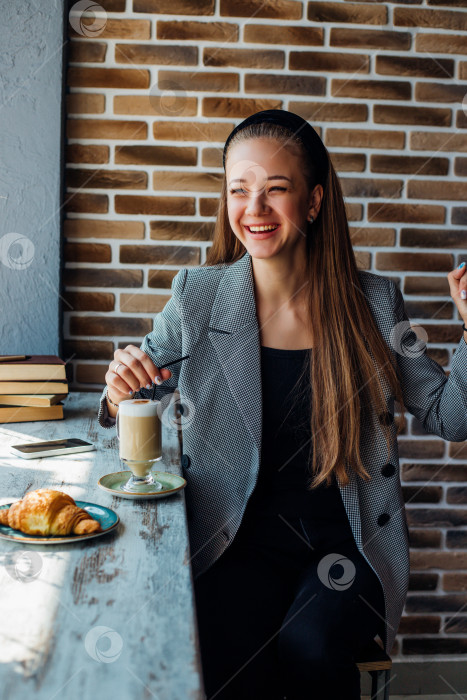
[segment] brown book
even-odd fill
[[[54,405],[67,397],[67,394],[46,394],[42,395],[38,394],[22,394],[12,395],[0,394],[0,405],[23,406],[35,406],[37,407]]]
[[[39,421],[46,421],[63,419],[63,404],[59,404],[46,407],[34,407],[28,406],[24,407],[10,406],[0,406],[0,423],[9,423]]]
[[[41,381],[0,381],[0,394],[16,395],[23,394],[37,394],[41,395],[60,394],[69,394],[68,384],[67,382]]]
[[[51,355],[29,355],[24,359],[4,359],[9,356],[2,356],[0,363],[0,380],[18,381],[33,380],[66,380],[66,373],[65,362],[57,356]]]

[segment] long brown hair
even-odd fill
[[[307,486],[310,490],[325,482],[330,485],[333,473],[343,486],[349,483],[348,466],[366,481],[372,479],[362,464],[360,453],[360,438],[363,424],[370,419],[372,405],[380,419],[387,444],[389,461],[392,429],[386,418],[388,412],[383,388],[390,388],[402,411],[401,420],[396,422],[397,435],[405,428],[402,392],[394,359],[375,322],[362,289],[350,237],[344,201],[338,177],[327,151],[329,167],[319,214],[313,224],[308,224],[306,235],[306,250],[308,291],[306,297],[314,345],[302,377],[308,374],[311,390],[311,470],[313,477]],[[216,222],[205,266],[231,264],[243,256],[247,250],[231,229],[227,209],[227,185],[224,173]],[[287,149],[298,150],[303,162],[303,173],[311,192],[316,183],[315,173],[299,136],[281,125],[262,122],[249,125],[237,132],[228,145],[228,151],[239,141],[258,137],[274,139]]]

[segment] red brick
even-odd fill
[[[152,165],[170,165],[195,166],[197,163],[197,147],[160,146],[147,146],[140,145],[136,146],[122,146],[115,150],[115,163],[119,164]]]
[[[66,163],[82,163],[101,164],[109,162],[109,146],[103,146],[79,144],[75,143],[76,144],[68,144],[65,148],[65,159]]]
[[[181,190],[203,192],[220,192],[223,178],[223,174],[219,173],[197,172],[164,171],[158,170],[153,173],[153,187],[154,191],[174,190]]]
[[[185,240],[208,241],[212,239],[213,231],[214,228],[213,223],[204,221],[193,221],[156,220],[150,222],[150,238],[154,240]]]
[[[198,61],[198,51],[197,47],[187,46],[180,46],[161,44],[130,44],[117,44],[115,48],[115,60],[119,63],[144,64],[173,65],[197,65]]]
[[[399,105],[374,105],[374,120],[376,123],[395,124],[418,124],[432,126],[451,126],[451,110],[449,109],[403,106]]]
[[[394,204],[386,202],[370,202],[368,205],[368,221],[373,222],[392,222],[415,223],[425,223],[440,224],[445,223],[446,214],[445,207],[437,205],[415,204]]]
[[[151,24],[149,20],[114,19],[108,17],[105,25],[105,29],[99,35],[99,39],[122,39],[145,40],[150,39]],[[81,37],[70,27],[70,35],[73,37]]]
[[[87,119],[83,120],[75,119],[67,120],[67,137],[80,139],[84,138],[97,139],[101,138],[106,139],[143,140],[147,138],[147,126],[146,122],[138,121],[126,121],[107,119]]]
[[[111,247],[108,245],[92,243],[72,243],[66,242],[64,248],[64,260],[68,262],[90,262],[99,263],[111,262],[112,256]]]
[[[126,294],[122,293],[120,296],[120,311],[127,313],[149,313],[154,314],[159,313],[170,299],[170,295],[152,294]]]
[[[463,158],[459,157],[455,159],[455,163],[454,174],[457,176],[463,177],[467,177],[467,158]]]
[[[415,99],[421,101],[430,101],[451,103],[452,102],[461,102],[467,92],[467,84],[460,84],[458,83],[450,84],[446,82],[440,83],[436,83],[418,82],[415,87]]]
[[[332,27],[330,35],[330,46],[348,48],[386,50],[396,50],[401,51],[411,49],[411,34],[408,32],[400,32],[380,30],[370,30]]]
[[[419,28],[432,27],[436,27],[444,29],[450,29],[459,32],[467,30],[467,13],[462,12],[412,8],[404,8],[396,7],[394,10],[394,25],[399,26],[410,26]]]
[[[381,99],[410,101],[411,97],[411,84],[408,82],[388,81],[370,80],[357,80],[333,79],[331,85],[331,95],[341,97],[354,97],[358,99]]]
[[[70,320],[70,332],[72,335],[103,336],[108,336],[115,337],[120,335],[125,336],[136,336],[143,337],[152,330],[152,320],[149,318],[130,318],[118,317],[113,314],[109,316],[83,317],[72,317]]]
[[[384,6],[378,6],[374,4],[369,5],[354,3],[330,2],[321,2],[313,0],[308,3],[308,11],[307,16],[308,20],[319,22],[327,22],[336,23],[343,22],[363,24],[386,24],[387,20],[387,8]]]
[[[451,271],[453,264],[453,258],[451,254],[435,253],[430,253],[429,255],[422,253],[396,252],[376,252],[375,261],[375,265],[377,270],[404,271]]]
[[[195,201],[193,197],[169,197],[167,196],[159,197],[124,195],[115,195],[115,209],[116,213],[130,214],[171,215],[193,215],[195,212]]]
[[[234,126],[233,122],[228,123],[222,122],[186,122],[160,121],[154,123],[153,129],[154,133],[154,138],[159,140],[168,139],[174,142],[183,141],[195,141],[199,140],[204,141],[209,141],[224,142]]]
[[[193,246],[165,245],[132,245],[120,245],[120,262],[123,263],[147,265],[147,264],[160,265],[199,265],[200,261],[200,248]]]
[[[207,217],[212,216],[216,216],[218,211],[219,203],[219,198],[210,198],[200,197],[199,204],[199,212],[201,216],[205,216]]]
[[[342,147],[369,148],[402,149],[405,147],[405,134],[401,131],[389,131],[362,129],[327,128],[325,135],[325,144],[327,147],[338,146]]]
[[[453,59],[399,56],[381,55],[376,56],[376,73],[389,75],[406,76],[413,76],[445,79],[454,76],[454,63]]]
[[[66,193],[64,205],[66,212],[87,213],[108,213],[108,199],[107,195],[86,193],[86,194],[76,192],[74,193]]]
[[[179,71],[159,70],[159,85],[170,84],[170,89],[175,90],[206,91],[238,91],[239,87],[239,77],[237,73],[230,73],[217,71],[207,72],[201,72],[197,69],[192,71]]]
[[[150,84],[150,76],[149,71],[140,69],[85,68],[68,68],[67,83],[70,87],[100,87],[125,89],[132,88],[148,88]]]
[[[205,97],[202,101],[202,115],[208,117],[245,118],[254,112],[269,109],[278,109],[282,108],[282,101],[275,99],[255,99],[223,97]]]
[[[446,246],[450,245],[449,241],[457,234],[458,238],[462,232],[455,232],[451,238],[450,231],[439,229],[428,229],[424,227],[420,229],[401,229],[401,246],[418,247],[445,247],[437,244],[446,238]],[[404,294],[419,294],[429,296],[445,296],[449,295],[449,284],[446,277],[414,276],[406,276],[404,282]]]
[[[331,52],[303,51],[291,51],[289,57],[289,68],[292,70],[321,71],[330,71],[358,73],[369,73],[369,56],[361,54],[351,53],[346,53],[342,54]]]
[[[157,288],[170,289],[173,278],[177,274],[177,270],[157,270],[148,270],[148,288]]]
[[[311,27],[287,25],[261,24],[253,24],[249,21],[244,27],[243,42],[258,43],[284,44],[290,46],[302,45],[307,46],[322,46],[324,43],[324,36],[323,29],[319,27]]]
[[[68,219],[64,221],[64,232],[66,237],[83,238],[90,238],[144,239],[144,223],[139,221],[111,221],[107,219],[96,220],[92,219]]]
[[[367,121],[368,117],[368,106],[364,104],[334,103],[334,101],[318,103],[319,102],[307,102],[303,101],[299,102],[291,101],[289,104],[289,110],[300,115],[306,120],[319,122],[326,121],[339,121],[346,122]]]
[[[143,12],[157,14],[177,14],[200,15],[212,15],[214,11],[215,0],[196,0],[196,3],[191,0],[133,0],[133,8],[134,12]]]
[[[274,74],[264,73],[249,73],[245,75],[245,92],[281,94],[308,95],[315,95],[324,96],[326,91],[326,79],[320,76]]]
[[[449,167],[449,160],[446,158],[406,156],[396,155],[372,154],[370,160],[370,168],[373,172],[392,173],[406,173],[422,175],[447,175]]]
[[[102,359],[111,361],[113,359],[114,347],[113,342],[109,341],[81,340],[74,339],[72,340],[65,340],[63,344],[63,352],[66,357],[72,355],[78,359]],[[65,293],[65,298],[81,299],[86,298],[92,298],[97,296],[114,298],[114,294],[103,294],[99,295],[95,294],[79,293]],[[108,309],[96,309],[102,311],[114,311],[114,306]],[[85,308],[75,308],[75,310],[96,310]]]
[[[203,65],[211,67],[228,67],[233,66],[259,69],[260,68],[272,69],[273,68],[284,68],[285,64],[285,55],[284,51],[269,50],[265,49],[256,50],[239,48],[205,47],[203,51]]]
[[[415,47],[417,52],[449,53],[460,54],[467,53],[467,43],[465,40],[465,36],[461,34],[443,34],[417,33]]]
[[[448,151],[450,152],[463,151],[467,152],[467,134],[458,134],[451,132],[431,132],[412,131],[410,137],[410,148],[413,150],[428,150],[431,154],[435,151]]]
[[[158,21],[156,27],[156,33],[157,39],[176,40],[187,40],[194,41],[198,40],[205,41],[237,42],[239,38],[239,29],[237,24],[227,22],[201,21],[203,22],[182,20],[184,21]],[[248,24],[244,30],[248,29]]]
[[[345,197],[373,198],[378,197],[396,198],[401,196],[401,192],[403,185],[403,181],[394,179],[383,180],[379,180],[375,178],[340,178],[343,193]]]
[[[143,274],[142,270],[131,269],[127,270],[121,269],[117,270],[105,269],[68,268],[64,270],[64,283],[70,287],[94,287],[98,288],[107,287],[122,287],[131,288],[142,287],[143,283]]]
[[[366,246],[370,247],[383,246],[394,246],[396,238],[395,235],[395,229],[385,228],[367,228],[359,226],[354,228],[350,227],[350,235],[353,246]]]
[[[67,170],[66,175],[66,183],[67,187],[76,188],[103,188],[136,189],[147,189],[148,181],[147,173],[132,170],[128,171],[118,170],[107,170],[101,169],[97,170],[72,168]]]
[[[67,95],[66,96],[66,109],[68,114],[104,113],[105,109],[105,96],[101,94],[79,93],[72,93]]]
[[[293,20],[302,18],[302,3],[295,0],[274,0],[274,2],[264,2],[264,0],[220,0],[220,15],[237,17],[262,18]]]
[[[334,168],[339,172],[346,171],[361,172],[365,170],[366,164],[366,156],[361,153],[338,153],[334,152],[331,154],[331,158]]]
[[[96,42],[90,41],[88,38],[81,41],[71,40],[69,43],[68,63],[100,62],[104,62],[107,48],[107,43]]]
[[[465,200],[467,196],[467,183],[461,181],[459,182],[440,181],[430,180],[423,181],[419,180],[412,180],[408,183],[407,196],[411,198],[437,200]]]
[[[114,114],[131,114],[157,116],[172,117],[179,117],[196,116],[198,101],[196,97],[191,97],[187,95],[174,96],[170,89],[167,90],[165,85],[161,84],[159,88],[156,84],[147,95],[114,95]]]

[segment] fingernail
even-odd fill
[[[465,300],[467,296],[467,294],[466,290],[462,290],[460,294],[461,299]]]
[[[458,270],[459,269],[465,266],[466,264],[467,263],[463,262],[458,266]]]
[[[159,375],[155,377],[155,383],[158,385],[163,382],[162,381],[162,380],[160,376]]]

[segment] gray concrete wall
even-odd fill
[[[60,276],[61,258],[62,144],[62,116],[64,21],[65,12],[63,0],[0,0],[0,354],[60,354],[61,320]]]

